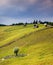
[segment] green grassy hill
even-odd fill
[[[29,25],[25,27],[23,26],[10,26],[0,27],[0,65],[53,65],[53,28],[45,28],[44,25],[39,25],[39,28],[35,28],[34,30],[33,25]],[[13,57],[8,59],[2,60],[4,61],[1,60],[2,58],[7,56],[10,55],[14,55],[13,50],[15,47],[19,47],[20,51],[19,50],[19,54],[24,54],[27,56],[21,57],[22,56],[18,57]]]

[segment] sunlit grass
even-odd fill
[[[18,57],[7,59],[3,61],[0,61],[0,65],[53,65],[53,28],[45,29],[46,30],[42,30],[40,29],[44,29],[44,26],[42,25],[41,24],[39,28],[35,28],[34,30],[33,25],[30,25],[25,28],[23,27],[21,30],[20,28],[17,32],[17,29],[15,30],[14,31],[12,34],[9,35],[13,35],[8,37],[10,39],[7,40],[6,38],[6,41],[3,41],[2,42],[3,45],[3,42],[6,42],[4,44],[5,44],[14,40],[16,41],[14,42],[10,45],[2,48],[0,48],[0,58],[10,55],[14,54],[13,51],[14,47],[19,47],[20,51],[19,50],[19,54],[23,54],[22,53],[27,55],[23,57]],[[23,36],[24,36],[23,38],[19,38]],[[32,33],[29,35],[27,34]],[[40,30],[41,30],[42,31],[37,31]],[[8,34],[7,31],[6,33]]]

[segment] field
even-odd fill
[[[2,27],[1,25],[0,30],[0,65],[53,65],[53,28],[51,27],[46,27],[42,24],[39,24],[39,28],[34,28],[33,24],[30,24],[25,27],[21,25],[19,26],[4,26]],[[19,49],[19,55],[22,54],[24,54],[23,58],[22,56],[20,56],[14,57],[11,55],[14,55],[13,50],[15,47],[19,47],[20,51]],[[7,56],[11,56],[13,57],[10,58],[4,59],[3,58]]]

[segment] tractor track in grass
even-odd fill
[[[4,45],[0,46],[0,48],[2,48],[10,45],[14,42],[16,42],[16,41],[26,37],[32,34],[32,33],[36,33],[47,29],[53,28],[53,26],[49,27],[47,27],[43,29],[32,32],[21,37],[20,38],[13,41]]]

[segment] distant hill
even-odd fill
[[[4,24],[0,24],[0,26],[7,26]]]

